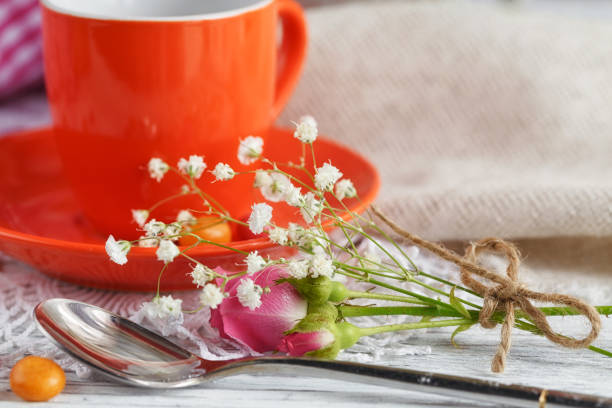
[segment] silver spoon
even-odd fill
[[[160,336],[124,318],[98,307],[78,301],[57,298],[44,301],[35,307],[34,316],[43,333],[71,355],[114,380],[131,385],[150,388],[175,388],[191,386],[239,374],[287,376],[306,376],[322,378],[329,378],[395,387],[411,391],[425,392],[522,407],[535,407],[543,389],[515,385],[502,385],[494,382],[409,370],[346,362],[303,358],[273,357],[247,358],[223,361],[210,361],[202,359]],[[547,407],[571,406],[580,407],[612,407],[612,400],[560,391],[547,391]]]

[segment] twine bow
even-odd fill
[[[511,346],[511,334],[515,321],[515,306],[517,306],[550,341],[568,348],[580,348],[589,346],[599,334],[601,323],[599,315],[593,307],[576,297],[555,293],[542,293],[531,290],[518,280],[518,272],[520,264],[520,254],[514,245],[503,240],[495,238],[488,238],[468,245],[464,258],[438,244],[423,239],[401,228],[373,206],[372,211],[397,234],[430,251],[444,259],[460,266],[461,282],[483,297],[483,306],[479,314],[479,324],[485,328],[494,328],[497,324],[492,318],[495,312],[499,310],[505,311],[501,332],[501,340],[491,365],[492,371],[503,372],[507,355]],[[580,312],[589,320],[591,327],[589,334],[581,339],[574,339],[554,332],[548,323],[545,314],[532,304],[530,300],[563,304]],[[501,253],[507,258],[508,262],[505,276],[490,271],[477,264],[478,256],[482,251]],[[489,286],[474,279],[472,275],[479,276],[492,284]]]

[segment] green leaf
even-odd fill
[[[454,347],[459,348],[459,346],[455,343],[454,339],[456,335],[471,328],[474,325],[472,324],[464,324],[466,325],[461,325],[457,327],[454,331],[451,336],[451,343],[452,343]]]
[[[455,291],[456,287],[453,287],[450,292],[450,303],[453,308],[463,316],[467,318],[467,319],[471,319],[471,315],[470,314],[465,308],[463,305],[455,295]]]
[[[431,319],[435,316],[423,316],[420,321],[421,322],[427,322],[431,321]]]

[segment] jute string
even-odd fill
[[[497,310],[505,310],[505,316],[502,324],[500,344],[492,361],[491,368],[493,372],[503,372],[507,355],[511,346],[511,335],[515,320],[515,307],[520,308],[547,339],[555,343],[568,348],[581,348],[589,346],[599,334],[601,327],[601,321],[598,313],[593,307],[581,300],[572,296],[555,293],[541,293],[529,289],[517,279],[520,262],[520,253],[513,244],[497,238],[487,238],[469,245],[463,257],[437,243],[428,241],[401,228],[373,205],[372,212],[398,235],[460,267],[461,282],[483,297],[483,306],[479,314],[479,324],[485,328],[493,328],[498,324],[491,319]],[[543,312],[533,305],[530,300],[566,305],[580,312],[589,320],[591,327],[589,334],[581,339],[575,339],[553,332]],[[504,255],[509,260],[505,276],[490,271],[477,264],[479,255],[483,250]],[[473,278],[473,275],[483,278],[491,284],[486,285]]]

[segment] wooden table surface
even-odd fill
[[[69,373],[67,386],[63,393],[44,405],[45,407],[84,406],[179,407],[276,407],[282,403],[284,407],[368,407],[374,405],[378,407],[478,407],[499,406],[492,397],[486,403],[453,399],[433,394],[416,393],[383,387],[349,383],[332,379],[325,380],[302,377],[258,377],[243,375],[194,388],[162,391],[133,388],[108,382],[101,378],[79,379]],[[429,330],[410,337],[409,342],[414,345],[431,346],[431,354],[396,357],[391,361],[380,361],[380,364],[494,380],[507,384],[518,383],[526,385],[612,397],[612,360],[587,350],[569,350],[553,345],[543,338],[515,330],[514,343],[505,373],[500,375],[489,373],[490,359],[495,350],[499,333],[499,329],[489,330],[474,328],[456,338],[461,348],[454,348],[449,341],[450,329]],[[10,392],[7,378],[0,378],[0,407],[14,407],[28,405]],[[612,350],[612,319],[603,318],[603,331],[595,345]],[[563,321],[564,332],[577,334],[587,328],[580,318],[556,318]]]

